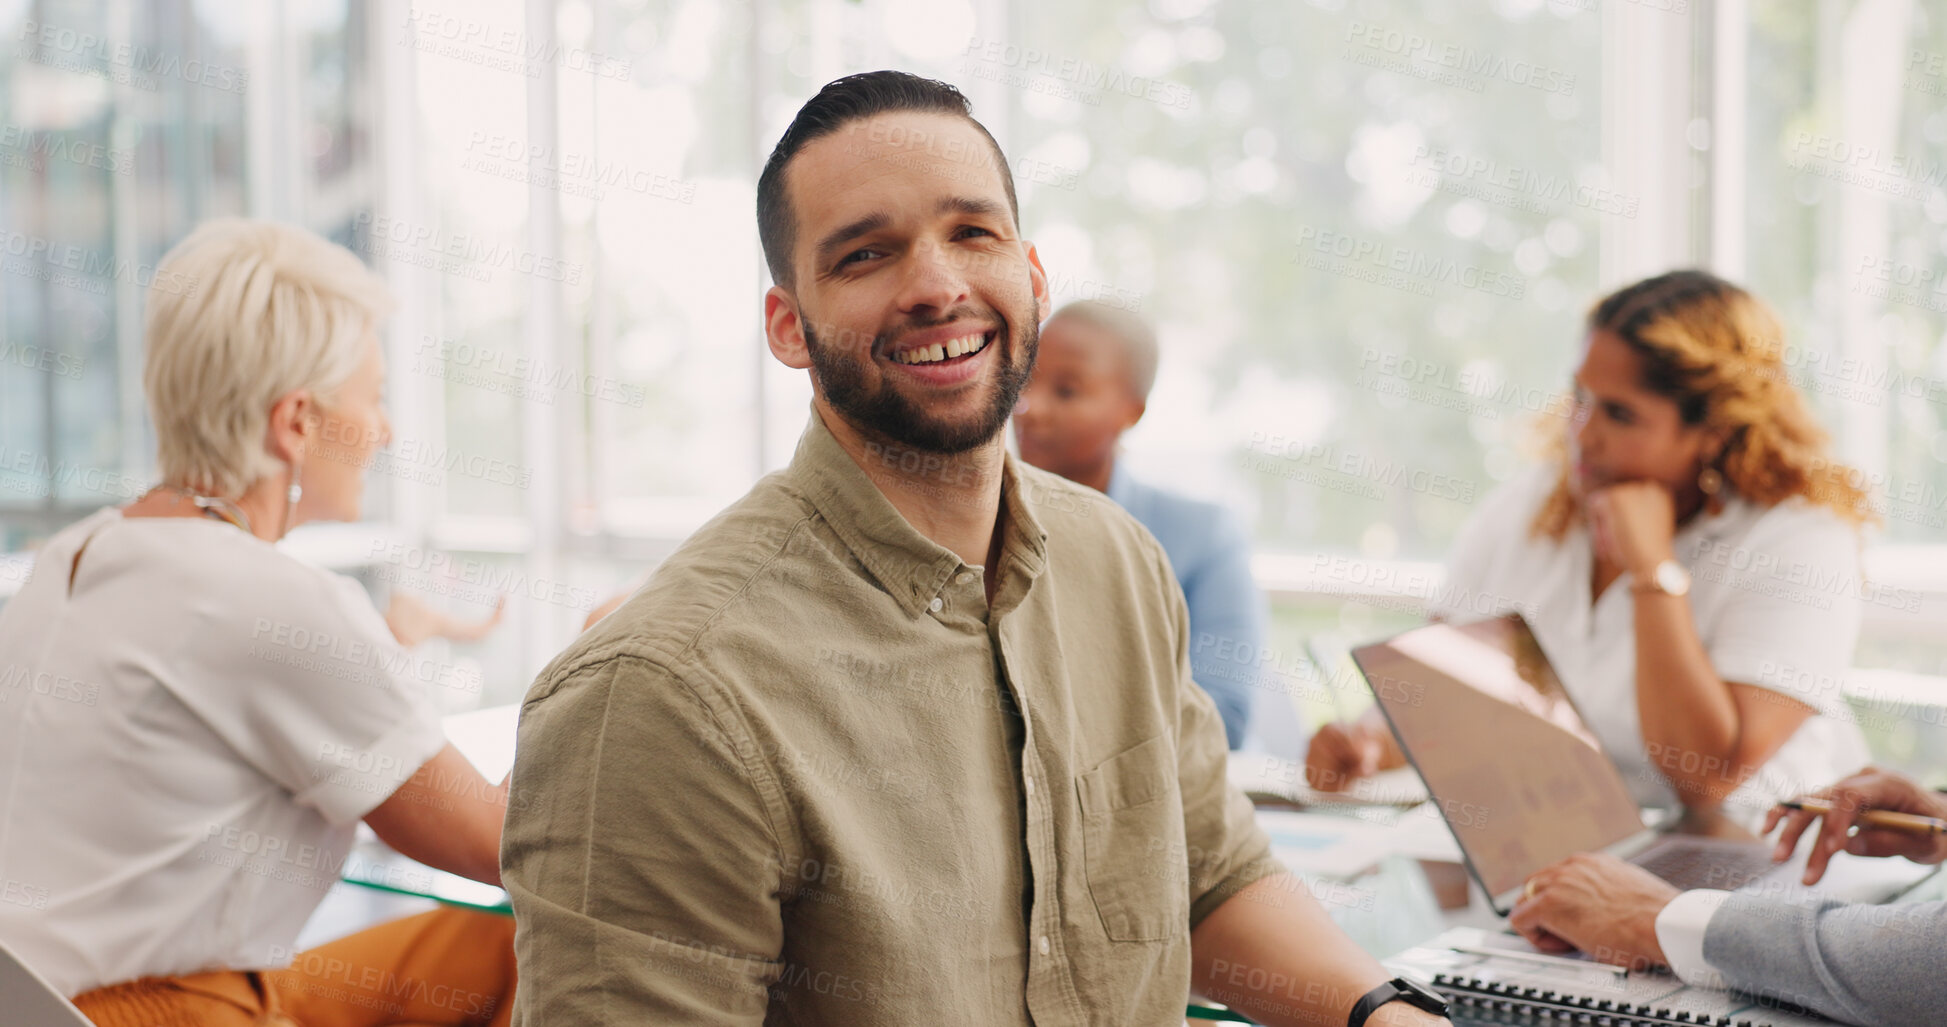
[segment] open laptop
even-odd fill
[[[1770,862],[1771,845],[1726,821],[1712,825],[1711,837],[1672,833],[1678,826],[1645,814],[1593,731],[1582,718],[1525,621],[1512,614],[1469,624],[1433,623],[1354,650],[1352,656],[1407,758],[1423,780],[1463,853],[1464,862],[1498,913],[1511,911],[1530,875],[1576,852],[1606,852],[1643,867],[1677,887],[1731,890],[1759,880],[1797,880],[1804,857],[1778,866]],[[1930,869],[1890,867],[1865,872],[1883,884],[1861,883],[1849,897],[1883,900]]]
[[[4,1002],[6,1013],[0,1020],[12,1027],[92,1027],[85,1015],[42,977],[0,943],[0,1002]]]

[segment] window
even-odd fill
[[[1787,358],[1799,387],[1813,402],[1848,459],[1868,475],[1889,543],[1938,543],[1947,521],[1947,352],[1939,344],[1947,323],[1947,284],[1942,283],[1947,227],[1947,113],[1938,101],[1947,86],[1947,21],[1921,7],[1823,4],[1753,6],[1745,62],[1753,69],[1742,141],[1746,168],[1742,236],[1725,249],[1746,263],[1752,287],[1778,307],[1787,324]]]
[[[250,81],[237,19],[191,6],[124,5],[114,8],[128,17],[111,20],[108,5],[39,3],[24,5],[6,27],[10,44],[0,50],[0,72],[10,84],[0,102],[0,326],[0,550],[20,549],[101,504],[127,501],[147,486],[153,454],[141,412],[140,305],[161,254],[200,219],[245,211],[245,110]]]
[[[362,3],[306,3],[301,11],[254,5],[246,17],[223,5],[28,4],[7,27],[12,45],[0,50],[0,70],[10,83],[0,133],[1,318],[6,329],[0,363],[0,550],[18,550],[104,503],[127,502],[153,482],[153,439],[145,420],[141,383],[142,315],[147,290],[173,286],[156,278],[156,264],[194,225],[209,218],[253,213],[289,218],[346,243],[359,212],[370,208],[377,177]]]
[[[1726,175],[1744,186],[1719,188],[1717,248],[1731,273],[1744,273],[1754,289],[1778,309],[1787,326],[1787,365],[1838,443],[1838,454],[1859,472],[1884,522],[1866,566],[1882,600],[1871,605],[1856,664],[1947,674],[1947,649],[1939,641],[1937,605],[1947,562],[1947,346],[1947,107],[1947,20],[1928,6],[1828,2],[1802,5],[1752,4],[1748,25],[1733,26],[1718,43],[1719,61],[1749,67],[1748,90],[1731,90],[1728,121],[1714,134],[1732,150]],[[1909,724],[1903,735],[1874,742],[1906,754],[1919,739]]]
[[[1135,309],[1159,323],[1164,365],[1147,416],[1127,440],[1133,470],[1256,507],[1258,539],[1271,549],[1338,549],[1377,559],[1438,557],[1475,502],[1518,464],[1517,446],[1568,377],[1583,309],[1598,286],[1598,242],[1608,223],[1637,216],[1639,200],[1609,181],[1602,158],[1601,16],[1570,3],[1495,4],[1492,13],[1415,5],[1251,4],[1180,0],[1135,9],[1121,4],[1023,4],[1010,34],[970,44],[962,77],[1007,82],[1014,109],[1011,146],[1030,224],[1061,301],[1089,297]]]
[[[1484,495],[1529,459],[1523,446],[1558,410],[1588,304],[1608,288],[1667,267],[1700,262],[1748,282],[1787,319],[1799,383],[1883,497],[1889,524],[1872,566],[1931,598],[1947,575],[1934,547],[1947,523],[1946,262],[1947,24],[1919,5],[1496,0],[1493,4],[1208,0],[766,0],[742,7],[705,0],[323,0],[231,6],[32,2],[10,21],[0,156],[0,550],[17,551],[104,502],[123,502],[154,476],[139,381],[142,300],[157,258],[199,220],[229,213],[294,219],[347,244],[387,275],[402,302],[388,335],[395,446],[373,475],[365,534],[336,540],[379,583],[435,594],[463,614],[510,593],[509,623],[476,654],[494,670],[482,699],[510,701],[601,600],[790,455],[806,416],[809,385],[765,350],[753,195],[760,163],[796,108],[822,83],[853,70],[900,66],[961,85],[1004,147],[1058,304],[1089,297],[1135,310],[1159,324],[1164,367],[1146,419],[1127,442],[1132,471],[1236,506],[1254,518],[1285,651],[1320,629],[1362,638],[1413,617],[1410,602],[1353,602],[1373,589],[1317,570],[1319,552],[1430,571]],[[1860,660],[1947,669],[1909,611],[1876,610]]]

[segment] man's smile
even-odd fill
[[[989,343],[991,332],[975,332],[949,339],[944,343],[910,345],[891,354],[892,360],[904,364],[938,363],[978,352]]]
[[[936,387],[953,385],[972,380],[989,361],[987,354],[995,348],[992,344],[999,336],[999,329],[971,330],[955,325],[908,334],[890,349],[886,359],[897,368],[895,372]]]

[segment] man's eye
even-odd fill
[[[1622,424],[1628,424],[1632,422],[1633,418],[1632,412],[1627,408],[1612,404],[1607,407],[1607,411],[1611,419]]]
[[[847,267],[885,254],[869,246],[862,246],[839,258],[839,267]]]
[[[973,226],[963,226],[959,231],[963,237],[969,233],[977,233],[984,236],[991,236],[995,234],[984,228]]]

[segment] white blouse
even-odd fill
[[[210,519],[126,518],[111,507],[61,531],[43,548],[24,590],[0,608],[0,940],[67,995],[143,976],[287,965],[296,935],[340,873],[358,822],[444,746],[438,715],[368,597],[356,581],[299,562],[229,524]],[[82,542],[87,544],[70,587],[69,573]]]
[[[1765,509],[1731,496],[1719,515],[1698,514],[1674,536],[1674,555],[1693,575],[1689,601],[1703,648],[1721,680],[1769,689],[1819,709],[1765,765],[1726,801],[1726,811],[1751,820],[1776,801],[1855,772],[1869,760],[1865,743],[1840,694],[1860,627],[1862,608],[1860,542],[1856,531],[1835,513],[1795,498]],[[1576,525],[1558,542],[1532,536],[1528,528],[1556,480],[1553,466],[1532,468],[1489,495],[1459,536],[1430,613],[1452,620],[1472,620],[1517,610],[1526,618],[1567,689],[1625,777],[1640,804],[1670,808],[1678,799],[1657,765],[1665,760],[1698,760],[1696,754],[1648,754],[1637,710],[1632,581],[1626,572],[1591,602],[1592,548],[1586,526]]]

